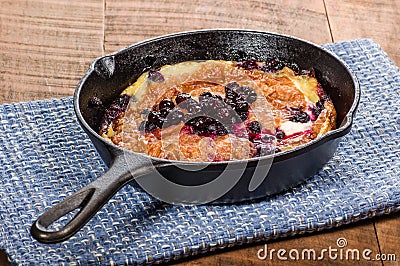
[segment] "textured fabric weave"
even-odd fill
[[[332,160],[315,176],[306,182],[283,194],[254,202],[220,206],[194,206],[186,207],[164,204],[138,189],[128,186],[116,194],[87,225],[68,241],[52,245],[41,244],[31,238],[29,230],[33,221],[46,210],[102,174],[106,168],[88,138],[77,123],[70,98],[0,105],[0,248],[5,249],[14,264],[70,264],[74,265],[101,264],[147,264],[163,262],[233,246],[307,232],[313,232],[400,210],[400,68],[391,61],[378,44],[368,39],[352,41],[330,44],[323,46],[335,53],[349,65],[359,79],[362,92],[361,100],[352,131],[342,141]]]

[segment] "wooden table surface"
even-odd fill
[[[5,103],[71,96],[78,82],[87,69],[90,62],[95,58],[145,39],[173,32],[209,28],[241,28],[272,31],[296,36],[319,44],[361,38],[372,38],[381,45],[395,63],[400,66],[400,0],[308,0],[282,0],[278,1],[266,0],[194,0],[190,1],[176,0],[101,0],[32,0],[28,1],[16,0],[0,0],[0,103]],[[359,261],[359,265],[400,265],[400,214],[392,214],[387,216],[363,221],[351,225],[299,237],[268,242],[268,249],[312,248],[319,250],[336,245],[336,240],[340,237],[345,237],[348,242],[348,248],[371,249],[374,254],[396,254],[396,261]],[[283,265],[289,263],[276,260],[260,261],[257,257],[257,251],[264,247],[264,243],[254,244],[177,262],[182,265]],[[355,265],[354,261],[329,260],[326,255],[323,264],[344,265]],[[292,261],[291,264],[312,265],[318,262],[308,261]],[[1,253],[0,264],[6,264],[5,254]]]

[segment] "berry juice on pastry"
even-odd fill
[[[315,139],[336,127],[336,112],[332,102],[314,76],[312,70],[299,70],[297,66],[274,59],[266,62],[247,61],[239,62],[217,60],[199,61],[189,61],[150,70],[144,73],[121,93],[104,112],[99,134],[120,147],[137,152],[148,154],[153,157],[184,161],[218,161],[239,160],[263,156],[291,149]],[[99,99],[93,99],[92,103],[97,103]]]

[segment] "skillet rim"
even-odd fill
[[[355,75],[348,65],[332,52],[310,41],[290,35],[267,31],[245,29],[225,28],[216,28],[214,29],[207,29],[184,31],[162,35],[135,43],[108,54],[95,58],[89,66],[89,68],[76,87],[73,98],[74,106],[74,110],[79,122],[85,129],[89,133],[105,145],[122,154],[128,153],[134,156],[141,156],[145,157],[153,162],[166,163],[184,165],[212,165],[241,164],[245,162],[250,163],[257,162],[261,160],[273,160],[273,162],[286,160],[311,150],[329,141],[342,137],[347,134],[351,129],[355,114],[360,101],[361,93],[360,85]],[[123,53],[132,48],[167,39],[195,34],[210,33],[219,33],[217,34],[230,33],[243,33],[267,35],[299,41],[311,46],[322,51],[339,63],[349,74],[352,80],[354,91],[354,98],[353,103],[344,117],[342,124],[336,129],[330,131],[318,138],[289,150],[260,157],[255,157],[247,159],[215,162],[197,162],[170,160],[150,156],[146,154],[136,152],[124,149],[103,138],[94,130],[90,126],[83,117],[79,103],[80,93],[84,84],[89,77],[95,70],[96,63],[105,58],[114,56],[118,54]],[[112,155],[114,158],[119,155],[112,151]]]

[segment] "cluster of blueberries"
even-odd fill
[[[282,69],[286,66],[292,69],[294,72],[302,74],[306,74],[305,71],[301,70],[297,64],[283,61],[278,59],[270,59],[266,61],[261,66],[257,61],[253,60],[246,60],[238,63],[237,66],[247,70],[251,70],[256,69],[261,70],[265,72],[275,72]]]
[[[192,133],[199,135],[216,135],[223,136],[235,130],[233,124],[244,122],[248,117],[248,112],[251,104],[256,101],[257,95],[252,88],[245,85],[240,86],[237,82],[230,82],[225,87],[225,98],[210,92],[205,92],[200,95],[197,101],[186,93],[179,93],[175,99],[175,103],[171,99],[164,99],[150,112],[146,110],[142,113],[147,116],[147,120],[141,122],[138,130],[150,132],[157,128],[168,127],[184,121],[186,126],[190,127]],[[249,131],[256,134],[261,132],[261,127],[258,121],[254,121],[248,125]],[[180,107],[175,109],[175,104]],[[182,109],[186,110],[185,114]]]
[[[147,109],[143,110],[142,114],[147,116],[147,120],[142,121],[139,126],[139,130],[143,132],[151,132],[158,128],[167,127],[178,124],[183,121],[191,133],[203,136],[222,136],[231,133],[235,130],[235,125],[248,119],[250,104],[256,101],[257,95],[252,88],[245,85],[240,85],[235,82],[226,84],[224,98],[219,95],[209,92],[205,92],[200,95],[197,101],[186,93],[180,93],[175,98],[175,102],[171,99],[164,99],[156,106],[151,111]],[[247,124],[247,131],[249,134],[249,138],[254,144],[257,149],[257,156],[263,155],[263,150],[269,150],[274,138],[279,140],[285,138],[285,132],[278,130],[274,136],[261,134],[262,129],[259,121],[253,121]],[[99,108],[105,111],[101,125],[108,125],[116,118],[126,111],[127,106],[130,99],[129,95],[123,94],[113,101],[109,108],[105,109],[100,99],[96,97],[92,97],[89,102],[89,106]],[[267,72],[274,72],[287,66],[299,74],[313,76],[315,75],[312,70],[300,70],[296,64],[284,62],[277,59],[271,59],[260,65],[255,60],[248,60],[238,63],[237,66],[248,70],[258,69]],[[290,121],[301,123],[306,123],[312,119],[318,117],[324,107],[325,98],[323,97],[312,110],[313,118],[303,111],[299,109],[291,109]],[[149,71],[149,79],[155,82],[161,82],[165,79],[158,70]]]
[[[126,94],[122,94],[114,100],[108,108],[105,108],[103,103],[98,97],[94,96],[90,98],[88,103],[89,107],[95,108],[96,109],[100,112],[104,112],[103,119],[102,117],[100,128],[105,128],[109,125],[118,117],[126,111],[128,105],[131,98],[131,97]]]

